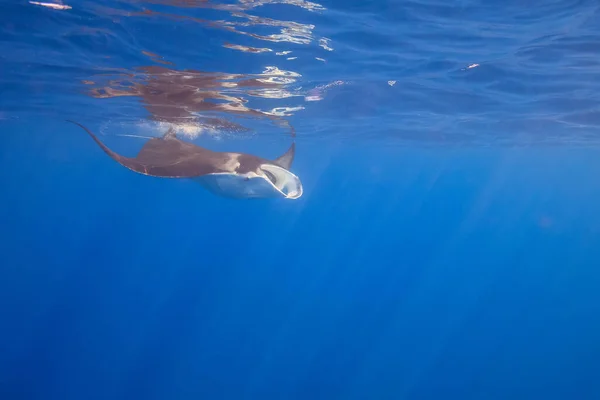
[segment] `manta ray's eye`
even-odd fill
[[[263,171],[269,180],[274,184],[276,183],[276,179],[275,174],[274,176],[271,172],[264,170]]]

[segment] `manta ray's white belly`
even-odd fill
[[[199,183],[207,189],[216,194],[227,197],[240,198],[267,198],[286,197],[266,179],[255,174],[241,175],[226,173],[218,173],[214,174],[210,174],[192,179]]]

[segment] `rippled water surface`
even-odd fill
[[[382,139],[389,144],[407,141],[432,144],[596,144],[598,136],[599,65],[600,7],[595,1],[565,1],[491,2],[463,0],[452,3],[433,1],[334,1],[319,3],[299,0],[259,1],[167,0],[145,1],[80,1],[62,10],[31,4],[26,1],[4,1],[1,32],[2,90],[1,109],[3,119],[24,119],[39,115],[80,120],[115,132],[150,121],[177,124],[181,132],[238,135],[271,135],[291,124],[300,136],[313,139],[360,140]]]

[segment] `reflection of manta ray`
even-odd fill
[[[105,145],[86,127],[76,122],[69,121],[83,128],[102,149],[114,160],[133,171],[150,176],[170,178],[189,178],[201,184],[212,192],[226,197],[249,198],[283,197],[289,199],[297,199],[302,195],[303,189],[299,178],[289,171],[295,155],[295,144],[291,145],[288,151],[274,161],[270,161],[250,154],[212,151],[190,143],[179,140],[171,128],[162,138],[151,138],[134,158],[125,157],[114,152]]]
[[[241,96],[251,90],[254,96],[269,97],[269,91],[279,89],[283,84],[273,80],[273,76],[266,74],[250,77],[238,74],[210,73],[193,70],[178,70],[157,66],[144,66],[136,69],[142,73],[142,79],[133,76],[131,80],[120,79],[111,81],[109,85],[91,90],[90,95],[97,98],[106,98],[126,96],[135,96],[140,98],[145,109],[150,113],[153,120],[177,125],[193,123],[200,123],[210,127],[236,131],[249,130],[235,122],[214,116],[220,114],[267,119],[289,130],[294,136],[294,130],[286,120],[274,114],[250,108],[246,104],[248,100]],[[214,115],[210,118],[207,114]]]

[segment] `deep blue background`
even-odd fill
[[[600,399],[600,160],[597,143],[598,42],[598,3],[581,1],[480,3],[466,0],[453,6],[423,2],[336,2],[317,14],[289,4],[272,4],[246,12],[275,19],[315,25],[315,39],[309,44],[268,42],[179,19],[109,16],[107,9],[130,10],[143,6],[133,2],[74,2],[70,11],[49,10],[22,2],[2,2],[0,126],[0,399]],[[340,79],[347,84],[330,87],[320,102],[304,102],[302,96],[279,100],[248,98],[258,108],[305,106],[289,118],[298,131],[295,171],[303,180],[305,195],[297,201],[243,201],[218,198],[192,182],[154,179],[132,173],[109,160],[83,132],[62,120],[73,117],[98,131],[104,126],[126,134],[145,113],[133,99],[92,99],[82,94],[81,81],[104,68],[128,68],[153,64],[141,51],[152,51],[177,64],[170,68],[259,74],[268,64],[302,72],[298,92]],[[252,138],[195,139],[212,148],[250,151],[274,158],[289,146],[289,138],[273,128]],[[223,11],[147,4],[145,8],[209,19],[236,19]],[[297,52],[297,61],[271,54],[238,53],[221,45],[226,41]],[[140,143],[139,139],[114,138],[105,130],[102,139],[115,148],[129,150]],[[91,26],[103,30],[98,35],[64,35]],[[331,53],[317,46],[319,36],[330,38]],[[278,33],[267,26],[250,26],[248,31]]]

